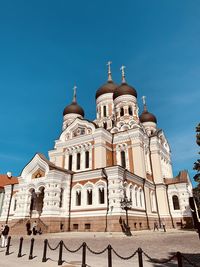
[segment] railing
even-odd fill
[[[138,267],[143,267],[143,257],[147,258],[149,262],[157,264],[161,264],[164,266],[166,266],[162,264],[168,264],[169,262],[173,261],[174,266],[183,267],[184,261],[194,267],[200,267],[200,266],[195,263],[191,261],[180,252],[177,252],[173,255],[167,259],[163,260],[155,259],[151,257],[145,252],[140,248],[139,248],[133,253],[129,256],[125,257],[121,255],[110,245],[109,245],[100,251],[94,251],[84,242],[76,249],[73,250],[68,248],[62,240],[54,247],[52,247],[47,239],[45,239],[44,242],[42,262],[47,262],[48,260],[47,254],[48,250],[53,251],[58,250],[58,265],[63,265],[61,264],[67,260],[63,260],[63,253],[64,249],[71,253],[76,253],[82,249],[82,258],[81,267],[85,267],[88,266],[86,262],[87,262],[87,250],[92,254],[97,255],[103,254],[107,252],[107,266],[112,267],[112,256],[114,255],[123,260],[130,260],[136,256],[138,263]],[[35,239],[33,237],[30,241],[30,245],[29,260],[31,260],[35,257],[33,255]],[[18,252],[17,257],[22,257],[23,237],[20,238],[19,248]],[[11,244],[11,238],[9,235],[8,239],[5,255],[9,255],[11,251],[9,251]],[[134,266],[136,266],[134,262]]]

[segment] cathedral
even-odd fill
[[[136,89],[127,82],[125,76],[125,66],[121,66],[122,80],[120,85],[113,82],[111,71],[111,62],[108,62],[108,81],[96,91],[96,118],[93,122],[84,118],[84,111],[77,101],[75,86],[72,103],[64,108],[62,129],[59,139],[55,141],[54,149],[48,152],[49,159],[38,153],[28,162],[18,177],[6,177],[6,175],[0,175],[0,223],[8,222],[12,230],[19,231],[25,227],[27,220],[36,221],[42,230],[46,232],[73,231],[92,231],[96,232],[133,231],[153,228],[156,222],[160,225],[164,223],[167,228],[189,227],[191,223],[191,216],[188,199],[192,194],[192,187],[187,171],[183,170],[175,177],[173,176],[170,147],[163,130],[157,127],[157,121],[156,116],[149,112],[146,102],[146,98],[142,96],[143,104],[143,111],[139,113],[138,102],[138,95]]]

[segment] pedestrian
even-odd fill
[[[2,223],[0,230],[0,237],[1,239],[2,232],[4,228],[4,225]]]
[[[33,235],[36,235],[37,233],[37,223],[38,222],[34,221],[32,229],[33,233]]]
[[[9,227],[6,223],[5,226],[2,232],[1,241],[2,239],[2,247],[6,247],[7,245],[8,236],[9,232]]]
[[[31,224],[29,219],[26,224],[27,235],[31,235],[32,231],[31,233]]]
[[[162,226],[165,233],[166,231],[166,225],[164,219],[162,222]]]
[[[154,221],[154,231],[157,230],[158,231],[159,230],[158,226],[158,222],[156,221]]]

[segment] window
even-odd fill
[[[125,155],[125,151],[121,151],[121,166],[124,168],[126,168],[126,162]]]
[[[120,110],[120,116],[124,116],[124,109],[122,107]]]
[[[78,230],[78,224],[73,224],[73,230]]]
[[[106,107],[107,106],[103,106],[103,114],[105,118],[107,116]]]
[[[68,168],[70,170],[72,170],[72,155],[69,155]]]
[[[105,192],[103,187],[100,187],[99,190],[99,202],[100,204],[104,204],[105,202],[105,193],[104,195]]]
[[[81,206],[81,191],[76,191],[76,206]]]
[[[91,228],[91,224],[87,223],[86,225],[85,223],[85,230],[90,230]]]
[[[180,210],[179,200],[177,196],[175,194],[172,198],[174,210]]]
[[[14,206],[13,210],[15,211],[17,206],[17,200],[15,198],[14,202]]]
[[[107,129],[107,123],[105,121],[103,124],[104,129]]]
[[[133,115],[132,108],[130,106],[128,109],[129,115]]]
[[[87,192],[87,205],[92,205],[92,189],[88,189]]]
[[[77,170],[81,169],[80,168],[80,161],[81,157],[80,153],[77,153]]]
[[[138,190],[139,189],[135,188],[135,205],[138,206]]]
[[[89,151],[86,151],[85,154],[85,168],[89,168]]]
[[[62,208],[63,204],[63,190],[64,192],[63,188],[61,188],[60,197],[60,202],[59,207]]]

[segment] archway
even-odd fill
[[[43,186],[39,188],[37,192],[36,193],[35,189],[31,189],[30,191],[31,195],[30,212],[30,217],[35,218],[39,218],[42,213],[43,206],[44,194],[44,188]]]

